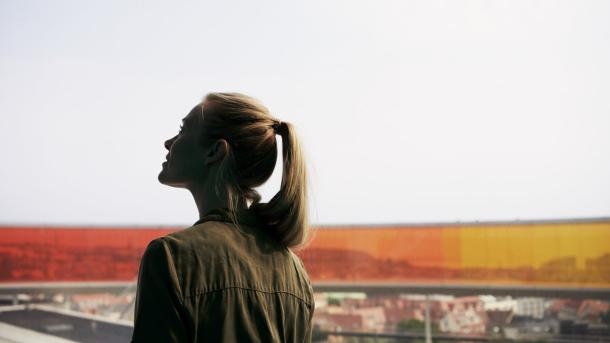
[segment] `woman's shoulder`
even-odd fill
[[[195,248],[202,251],[209,251],[209,248],[221,245],[227,241],[233,235],[232,230],[228,224],[222,221],[206,221],[206,222],[195,225],[167,234],[159,239],[163,240],[173,251],[178,251],[191,248]]]
[[[288,249],[284,248],[278,244],[267,234],[263,228],[240,224],[236,225],[230,222],[210,220],[166,235],[160,238],[167,246],[170,252],[177,258],[195,258],[201,260],[210,260],[214,257],[219,255],[225,258],[233,257],[242,259],[248,257],[248,261],[259,254],[285,255],[289,254]]]
[[[288,249],[290,255],[299,276],[299,281],[301,282],[301,286],[308,292],[307,296],[309,300],[313,302],[313,290],[310,278],[304,264],[299,256],[290,249]]]

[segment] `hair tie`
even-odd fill
[[[281,121],[276,121],[272,126],[272,127],[277,134],[281,134],[282,128],[284,123]]]

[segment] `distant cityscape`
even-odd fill
[[[610,339],[609,312],[610,304],[605,301],[590,299],[586,300],[533,298],[520,298],[485,296],[456,297],[443,295],[434,295],[429,297],[429,310],[433,333],[440,334],[470,335],[512,339],[548,338],[563,335],[604,337],[604,340]],[[349,331],[378,332],[423,332],[425,317],[426,297],[422,295],[372,296],[363,295],[351,298],[349,294],[320,293],[316,298],[315,326],[322,332],[342,332]]]
[[[492,339],[551,341],[560,338],[575,342],[610,341],[610,302],[593,299],[563,299],[528,297],[515,298],[484,295],[460,297],[445,295],[417,295],[413,294],[377,295],[362,293],[315,293],[314,336],[319,342],[354,342],[359,341],[344,336],[345,333],[364,333],[423,334],[426,309],[428,305],[433,336],[454,337],[486,337]],[[120,292],[64,294],[60,292],[50,296],[27,294],[27,290],[11,299],[5,296],[0,307],[0,322],[31,327],[43,333],[70,339],[80,337],[80,341],[103,341],[107,335],[124,335],[128,341],[133,320],[133,309],[135,294],[135,284]],[[24,317],[3,309],[20,304],[40,304],[28,310],[29,316],[36,315],[39,323],[24,323]],[[53,331],[66,313],[83,314],[87,320],[84,328],[73,322],[61,331]],[[116,322],[119,328],[109,328],[107,333],[100,332],[100,325]],[[92,317],[103,319],[98,325],[91,324]]]

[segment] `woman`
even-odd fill
[[[314,307],[312,287],[302,262],[289,248],[299,246],[306,240],[308,231],[307,215],[306,168],[293,125],[273,118],[265,107],[251,97],[236,93],[211,93],[184,118],[180,132],[164,143],[169,152],[158,178],[162,184],[188,189],[193,195],[200,217],[193,226],[151,241],[143,254],[139,272],[132,342],[310,342]],[[267,203],[260,203],[260,196],[254,188],[264,183],[272,174],[277,158],[277,134],[282,137],[283,171],[280,191]]]

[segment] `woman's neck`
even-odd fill
[[[221,195],[217,195],[213,185],[201,185],[188,188],[194,198],[199,214],[199,219],[201,219],[214,209],[221,208],[229,208],[229,199],[224,191]],[[247,205],[243,197],[240,197],[238,202],[235,206],[235,210],[242,210],[247,209]]]

